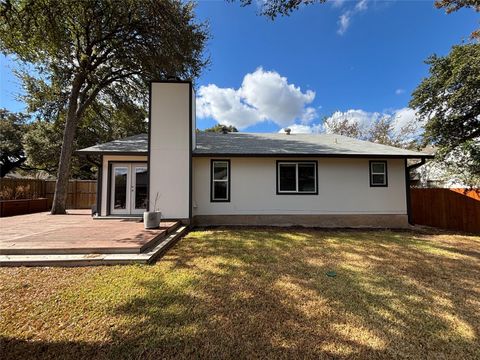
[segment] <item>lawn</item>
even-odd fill
[[[77,268],[0,268],[0,359],[49,358],[67,359],[116,358],[154,359],[163,358],[384,358],[479,359],[480,353],[480,237],[420,232],[366,231],[328,231],[300,229],[218,229],[193,231],[178,243],[156,265]],[[337,276],[327,276],[333,270]]]

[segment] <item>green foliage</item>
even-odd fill
[[[413,93],[410,103],[411,107],[417,109],[419,117],[426,121],[425,130],[425,140],[438,148],[438,155],[440,159],[460,161],[458,157],[451,158],[452,152],[465,154],[471,161],[470,169],[474,178],[480,176],[480,62],[480,44],[467,44],[459,46],[454,46],[449,54],[444,57],[433,55],[426,62],[430,67],[430,76],[424,79]]]
[[[113,104],[95,102],[85,115],[83,121],[77,129],[74,146],[75,150],[129,136],[147,132],[147,114],[144,108],[130,102]],[[34,122],[24,138],[25,150],[28,159],[27,164],[31,167],[43,170],[52,175],[56,175],[61,149],[64,126],[64,114],[58,120],[51,122],[40,120]],[[94,179],[96,170],[99,163],[98,159],[81,157],[73,154],[71,177],[82,179]]]
[[[451,13],[459,10],[464,7],[468,8],[472,8],[476,10],[477,12],[480,11],[480,4],[479,0],[436,0],[434,5],[438,8],[445,8],[446,13]]]
[[[208,36],[206,24],[195,22],[193,3],[175,0],[9,0],[0,3],[0,51],[30,65],[21,75],[28,95],[33,93],[39,95],[27,101],[30,109],[41,114],[40,118],[51,122],[64,121],[64,129],[58,166],[58,175],[52,213],[65,213],[66,194],[75,142],[75,133],[94,104],[115,104],[118,98],[127,99],[136,104],[142,104],[146,97],[149,80],[176,77],[193,80],[209,62],[202,56]]]
[[[273,20],[278,16],[289,16],[293,11],[297,10],[302,6],[311,4],[316,3],[324,3],[328,0],[266,0],[261,2],[250,0],[239,0],[242,6],[248,6],[253,3],[261,5],[260,6],[259,14],[268,17]],[[236,0],[228,0],[232,2]]]
[[[27,116],[19,113],[12,113],[5,109],[0,109],[0,177],[3,177],[12,171],[22,166],[26,159],[22,144],[22,140],[24,133],[28,127],[27,122]]]
[[[216,125],[210,128],[204,129],[203,131],[201,130],[199,131],[204,132],[214,132],[218,133],[225,132],[238,132],[238,130],[235,126],[231,125],[227,126],[226,125],[216,124]]]

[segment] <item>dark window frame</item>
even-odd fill
[[[231,194],[230,190],[231,186],[231,164],[229,159],[211,159],[210,166],[210,202],[215,203],[221,203],[230,202],[231,200]],[[228,173],[227,180],[227,199],[214,199],[214,163],[216,163],[217,162],[222,162],[227,163],[227,175]]]
[[[318,195],[318,160],[276,160],[276,194],[279,195]],[[298,185],[298,164],[313,164],[315,169],[315,192],[297,191],[280,191],[280,179],[279,174],[280,164],[293,164],[297,164],[296,177],[296,181]]]
[[[370,160],[369,163],[369,179],[370,187],[388,187],[388,162],[385,160]],[[384,171],[385,179],[385,183],[383,184],[374,184],[373,181],[373,175],[372,170],[373,164],[378,164],[376,163],[380,163],[384,164],[385,172]]]

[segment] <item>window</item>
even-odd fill
[[[277,161],[277,194],[318,194],[317,187],[317,162],[315,161],[302,162],[286,161]]]
[[[385,161],[370,161],[370,186],[373,187],[384,187],[388,186],[387,169],[387,162]]]
[[[212,160],[211,165],[211,202],[230,202],[230,160]]]

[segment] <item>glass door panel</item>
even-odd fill
[[[111,168],[111,192],[110,213],[119,215],[142,214],[146,209],[148,198],[148,188],[147,190],[148,177],[147,164],[143,163],[114,163]]]
[[[115,166],[115,164],[112,168],[112,188],[111,213],[128,213],[129,197],[128,191],[129,181],[129,166]]]
[[[146,210],[147,204],[148,195],[147,186],[147,176],[148,178],[147,168],[144,163],[140,165],[132,165],[132,191],[133,189],[132,197],[133,198],[131,212],[134,213],[142,213]]]

